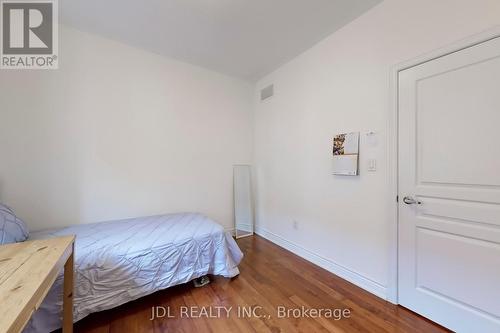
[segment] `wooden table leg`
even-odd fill
[[[63,325],[62,329],[63,333],[73,333],[73,299],[74,281],[73,283],[74,275],[74,258],[73,254],[74,250],[74,244],[72,251],[64,267],[64,283],[63,306]]]

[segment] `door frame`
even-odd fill
[[[398,90],[399,86],[398,78],[399,72],[421,64],[462,50],[487,41],[500,37],[500,24],[490,29],[458,41],[452,44],[407,61],[397,64],[391,69],[390,78],[390,108],[387,127],[387,160],[388,198],[388,215],[390,227],[389,241],[390,245],[389,252],[389,275],[386,299],[394,304],[399,304],[398,297],[398,237],[399,227],[398,204],[396,200],[398,193],[398,132],[399,110],[398,106],[399,98]]]

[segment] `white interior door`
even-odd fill
[[[398,265],[399,303],[404,306],[457,332],[500,332],[500,37],[404,70],[399,73],[399,254]]]

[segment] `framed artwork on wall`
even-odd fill
[[[333,155],[333,175],[340,175],[355,176],[359,174],[358,162],[359,160],[359,140],[360,132],[352,132],[350,133],[346,133],[335,135],[333,138],[333,147],[332,151]]]

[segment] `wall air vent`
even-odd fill
[[[267,99],[272,97],[274,94],[274,85],[272,84],[268,86],[261,90],[260,94],[260,98],[262,102],[263,101]]]

